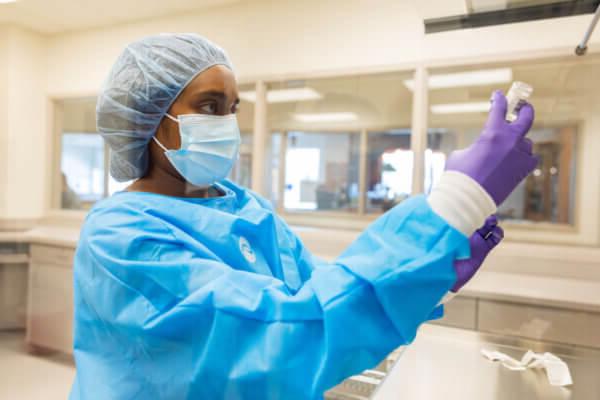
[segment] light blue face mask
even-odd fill
[[[154,136],[154,140],[165,152],[166,156],[177,171],[190,183],[197,186],[208,186],[227,177],[238,157],[240,142],[240,134],[236,116],[232,114],[221,116],[198,114],[190,114],[180,115],[176,118],[170,115],[165,115],[173,121],[178,122],[181,140],[181,146],[179,150],[165,148]]]

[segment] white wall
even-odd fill
[[[1,160],[5,160],[5,154],[7,150],[7,136],[3,133],[7,131],[8,123],[8,71],[7,60],[8,56],[7,49],[7,33],[8,29],[5,27],[0,27],[0,215],[4,215],[6,206],[6,202],[9,196],[8,191],[3,189],[7,187],[6,181],[8,174],[8,170]]]
[[[1,150],[0,168],[3,172],[2,182],[3,202],[0,216],[7,219],[25,219],[42,217],[44,211],[46,183],[45,172],[48,166],[47,153],[49,136],[46,115],[46,64],[44,48],[44,40],[40,35],[15,27],[7,27],[0,36],[4,43],[4,51],[0,51],[0,57],[6,57],[3,63],[5,85],[0,84],[0,99],[3,92],[6,99],[0,101],[0,116],[4,113],[4,121],[0,135]]]
[[[457,60],[484,55],[495,55],[519,52],[532,55],[548,49],[563,48],[565,54],[571,54],[590,20],[588,15],[551,20],[425,35],[421,17],[411,5],[395,0],[380,0],[376,2],[353,0],[260,1],[254,0],[229,7],[209,10],[205,12],[89,31],[63,34],[52,37],[49,42],[48,92],[59,94],[96,92],[116,57],[126,43],[146,35],[162,32],[189,31],[202,33],[228,50],[242,79],[249,79],[335,70],[351,70],[416,63],[425,60]],[[600,35],[595,35],[592,43],[600,43]]]
[[[54,62],[49,65],[50,92],[71,91],[95,91],[122,47],[128,42],[146,35],[160,32],[189,31],[202,33],[229,51],[241,77],[250,77],[343,68],[366,67],[381,64],[398,63],[405,59],[417,60],[420,49],[417,44],[422,36],[422,28],[413,10],[397,1],[380,1],[375,8],[372,2],[362,1],[249,1],[233,6],[180,17],[172,17],[124,26],[73,34],[60,35],[53,38],[48,49]]]

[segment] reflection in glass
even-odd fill
[[[239,152],[239,157],[230,174],[229,179],[239,185],[247,188],[251,187],[252,152],[252,134],[248,133],[241,133],[241,140]]]
[[[358,204],[358,195],[359,135],[355,133],[318,133],[288,132],[285,173],[284,208],[294,210],[340,210],[356,212]]]
[[[81,202],[79,197],[75,191],[70,187],[66,175],[63,173],[61,173],[61,207],[64,209],[81,209]]]
[[[61,207],[71,209],[80,207],[80,202],[90,204],[102,198],[104,193],[104,146],[102,138],[98,134],[78,133],[63,133],[62,138],[62,146],[61,169],[63,176],[63,185],[61,201]]]
[[[427,142],[427,149],[425,153],[424,187],[425,193],[429,193],[438,181],[443,173],[447,156],[452,151],[457,148],[457,141],[455,133],[446,129],[431,129],[428,131]]]
[[[289,133],[286,145],[285,166],[284,208],[298,210],[342,210],[354,212],[381,212],[395,203],[401,201],[410,190],[412,175],[412,166],[406,166],[412,156],[410,152],[410,129],[412,110],[412,91],[403,83],[413,78],[412,72],[394,72],[377,74],[272,82],[268,83],[268,124],[273,130]],[[360,158],[359,154],[361,132],[368,133],[370,150],[363,148],[363,154],[368,154],[367,168],[370,172],[365,171],[365,182],[359,182]],[[391,171],[397,167],[398,172]]]
[[[276,210],[279,205],[279,188],[281,165],[281,147],[282,135],[279,133],[272,133],[270,141],[267,141],[268,146],[266,152],[267,161],[265,164],[265,191],[267,198],[271,200],[272,205]]]
[[[552,128],[554,129],[533,130],[530,136],[534,143],[534,152],[540,159],[537,167],[527,180],[521,184],[517,188],[499,209],[499,216],[506,219],[527,220],[539,222],[570,223],[573,219],[573,208],[569,206],[573,201],[574,191],[571,187],[575,179],[571,176],[575,174],[574,142],[576,136],[574,128]]]
[[[413,153],[410,149],[410,131],[397,129],[381,132],[372,132],[368,134],[367,157],[366,213],[380,213],[388,210],[405,199],[410,195],[412,187],[413,163]]]
[[[239,153],[239,158],[237,162],[234,166],[228,178],[229,179],[242,187],[251,188],[252,182],[251,174],[252,170],[252,152],[253,140],[254,104],[256,100],[254,93],[255,84],[239,85],[239,90],[241,94],[240,103],[236,115],[241,134],[241,141]],[[251,94],[251,96],[243,95],[244,94]]]

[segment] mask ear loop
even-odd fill
[[[172,116],[168,113],[165,113],[165,116],[175,122],[179,123],[179,120],[176,118]]]
[[[151,138],[166,152],[169,150],[154,136]],[[170,113],[165,113],[165,116],[174,121],[175,122],[179,123],[178,119],[177,119],[169,114]]]
[[[169,150],[154,136],[151,138],[156,142],[158,146],[162,148],[166,153]]]

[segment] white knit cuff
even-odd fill
[[[468,237],[477,229],[483,225],[487,217],[495,213],[496,209],[495,203],[488,193],[474,180],[470,177],[462,173],[454,171],[445,171],[439,182],[432,190],[428,198],[428,202],[433,211],[440,216],[450,225]]]

